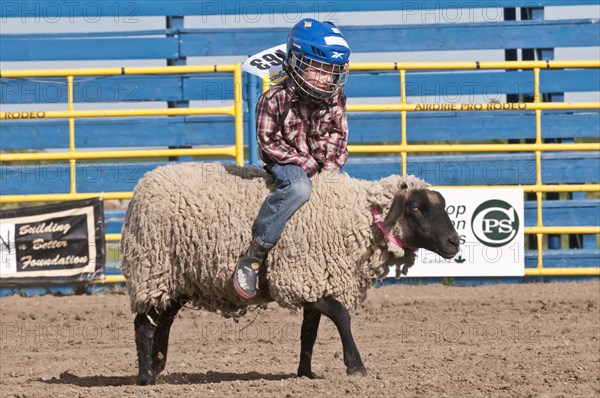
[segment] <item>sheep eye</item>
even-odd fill
[[[419,207],[413,207],[413,211],[417,212],[421,212],[420,211]]]

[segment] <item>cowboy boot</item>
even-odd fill
[[[257,295],[258,273],[260,268],[266,256],[268,249],[264,248],[257,242],[253,240],[248,249],[241,257],[235,269],[233,277],[233,283],[234,289],[243,299],[251,299]]]

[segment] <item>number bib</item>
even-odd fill
[[[263,51],[250,57],[242,63],[242,70],[251,74],[258,76],[263,79],[267,78],[272,86],[285,78],[286,74],[283,69],[283,65],[286,55],[286,44],[282,44]]]

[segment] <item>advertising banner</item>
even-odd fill
[[[104,278],[105,254],[103,203],[100,199],[95,198],[86,200],[19,209],[0,211],[0,284],[26,284],[84,282]]]
[[[437,189],[446,199],[446,210],[461,239],[461,251],[452,259],[445,259],[432,252],[422,249],[418,250],[416,263],[408,271],[408,277],[498,276],[524,276],[524,198],[523,190],[518,188],[490,188],[483,189]],[[387,276],[391,277],[395,275],[395,269]]]

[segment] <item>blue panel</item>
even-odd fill
[[[528,48],[596,46],[600,44],[600,37],[596,34],[598,30],[594,20],[584,20],[568,21],[532,21],[483,23],[381,26],[377,27],[368,26],[362,27],[345,27],[344,32],[353,49],[358,52],[399,51],[465,50],[497,49],[514,48]],[[475,37],[477,39],[469,40],[464,38]],[[581,35],[591,35],[586,37]]]
[[[540,87],[542,93],[573,92],[600,91],[600,73],[598,69],[594,69],[590,70],[569,70],[565,71],[555,70],[540,70]]]
[[[234,84],[232,74],[224,75],[222,78],[215,74],[210,75],[205,77],[200,76],[187,78],[184,81],[184,91],[183,96],[185,100],[194,100],[207,101],[212,100],[225,102],[234,98]]]
[[[434,185],[504,185],[535,184],[535,165],[534,156],[529,154],[501,154],[499,155],[451,155],[429,156],[408,156],[407,173],[415,175]],[[0,176],[3,194],[64,193],[68,191],[69,183],[68,165],[64,162],[50,162],[45,164],[35,165],[18,164],[0,167]],[[92,192],[131,191],[141,176],[148,171],[165,163],[161,162],[146,163],[142,162],[116,162],[109,163],[77,163],[77,192]],[[600,155],[592,153],[558,153],[542,155],[542,176],[544,183],[599,183]],[[401,173],[400,157],[351,157],[343,170],[356,177],[370,180]]]
[[[234,137],[234,123],[232,117],[176,117],[97,119],[82,119],[76,121],[76,148],[161,146],[184,145],[232,145]],[[459,113],[412,113],[408,115],[408,142],[424,142],[454,140],[527,139],[535,138],[535,120],[531,113],[510,112],[492,113],[473,112]],[[68,148],[68,120],[3,121],[1,148],[17,150],[29,149]],[[393,113],[354,113],[349,115],[349,137],[352,144],[375,142],[400,142],[400,116]],[[543,138],[597,137],[600,129],[600,117],[597,111],[568,113],[545,112],[542,121]]]
[[[66,40],[56,39],[11,39],[9,35],[4,35],[0,57],[0,61],[39,61],[62,60],[93,60],[146,59],[167,59],[179,57],[179,44],[177,38],[125,38],[103,39],[70,39]]]
[[[157,147],[162,147],[186,145],[233,145],[235,141],[233,117],[213,116],[193,116],[189,117],[175,117],[96,119],[82,119],[76,121],[76,148],[97,148],[142,147],[146,146]],[[46,121],[29,121],[3,122],[2,129],[2,149],[29,149],[68,148],[68,120],[48,120]]]
[[[582,20],[566,21],[527,22],[510,22],[455,24],[362,26],[343,26],[344,33],[355,52],[426,51],[441,50],[471,50],[517,48],[574,47],[600,45],[600,38],[595,20]],[[182,56],[237,55],[252,55],[270,46],[285,42],[289,28],[270,28],[268,29],[237,29],[185,30],[182,34]],[[478,40],[465,40],[465,38],[472,37],[475,31]]]
[[[87,102],[125,102],[198,100],[202,101],[217,100],[225,101],[233,99],[234,95],[233,80],[233,75],[210,74],[190,77],[158,75],[154,76],[122,76],[100,77],[80,77],[74,79],[74,103]],[[2,78],[0,82],[0,98],[2,104],[49,103],[67,103],[67,91],[66,78],[22,79],[12,79]]]
[[[49,162],[42,164],[33,164],[29,163],[18,163],[10,165],[0,164],[0,181],[2,181],[2,195],[44,193],[67,193],[69,190],[69,168],[68,163],[62,162]]]
[[[544,226],[575,226],[600,225],[600,200],[548,200],[543,202],[542,216]],[[525,226],[537,226],[537,202],[525,201]]]
[[[485,155],[449,155],[427,156],[408,156],[407,172],[423,179],[433,185],[492,185],[535,184],[536,176],[534,154],[517,154]],[[542,154],[542,179],[544,183],[599,183],[600,154],[582,152],[575,155],[571,153],[549,154]],[[393,174],[401,174],[401,162],[399,157],[351,157],[343,170],[356,177],[372,180]]]
[[[24,194],[59,193],[69,193],[69,168],[67,164],[58,162],[51,162],[32,166],[28,165],[4,166],[0,169],[0,176],[3,183],[2,194],[6,195],[20,193]],[[77,192],[104,192],[132,191],[138,181],[146,172],[166,163],[165,162],[149,163],[136,162],[120,163],[115,162],[100,164],[95,163],[77,164]]]
[[[74,82],[74,103],[89,102],[168,101],[181,100],[182,78],[174,76],[111,76],[109,77],[75,77]],[[61,103],[66,104],[68,95],[66,82],[66,78],[52,78],[10,79],[2,78],[0,82],[0,97],[2,104],[49,103]]]
[[[120,163],[116,162],[107,164],[89,164],[78,166],[77,175],[77,190],[82,193],[87,192],[132,191],[141,177],[146,173],[157,167],[167,164],[166,162],[147,163],[141,162],[136,162]]]
[[[272,15],[281,13],[295,15],[301,13],[301,17],[312,17],[316,16],[320,19],[331,19],[337,12],[352,11],[404,10],[410,12],[414,10],[472,8],[497,8],[500,3],[487,1],[451,1],[447,0],[411,2],[379,1],[329,1],[325,2],[313,1],[272,1],[268,0],[247,2],[236,0],[222,0],[217,2],[196,0],[144,0],[140,1],[120,0],[109,1],[81,0],[74,2],[46,2],[35,0],[1,2],[0,13],[1,18],[18,18],[40,16],[50,20],[78,17],[95,18],[99,16],[117,18],[128,23],[138,22],[137,17],[148,16],[180,16],[201,15],[205,16],[241,14],[245,15],[258,14]],[[594,0],[512,0],[501,4],[505,7],[534,7],[564,5],[594,5],[598,3]]]
[[[125,214],[125,210],[104,210],[105,224],[105,234],[116,234],[121,233],[123,223]]]
[[[532,113],[510,112],[494,113],[486,112],[438,113],[409,113],[407,117],[407,138],[409,142],[424,142],[454,140],[530,139],[535,138],[535,119]],[[400,115],[391,113],[352,113],[348,115],[350,143],[387,142],[400,142],[401,129],[400,124]],[[577,111],[572,113],[543,112],[542,121],[542,134],[544,138],[558,138],[597,137],[600,130],[600,115],[597,111],[588,112]]]
[[[118,220],[112,219],[110,220],[105,220],[105,233],[108,234],[117,234],[121,233],[122,229],[123,220]]]
[[[501,94],[533,94],[533,71],[523,71],[511,72],[491,72],[433,73],[407,73],[406,84],[406,96],[429,96],[448,102],[469,102],[476,95],[483,95],[489,100],[501,100]],[[593,70],[542,70],[540,77],[540,85],[542,93],[600,91],[600,73],[595,69]],[[346,94],[350,97],[384,97],[389,96],[400,97],[400,81],[398,72],[381,74],[365,73],[352,73],[345,88]]]
[[[3,61],[35,60],[86,60],[109,59],[170,59],[191,56],[250,55],[263,50],[267,43],[278,44],[286,41],[289,28],[236,29],[183,30],[180,37],[128,38],[139,33],[133,32],[123,32],[124,38],[85,38],[65,35],[63,39],[20,35],[4,35],[2,42],[3,50],[1,56]],[[511,22],[452,24],[367,26],[346,26],[344,31],[355,52],[395,51],[462,50],[522,48],[597,46],[600,42],[594,20],[557,21],[531,22],[527,21]],[[463,40],[471,35],[477,29],[478,40]],[[180,53],[178,39],[182,40]]]
[[[168,76],[134,76],[94,77],[76,78],[74,84],[74,102],[180,101],[183,94],[184,100],[219,100],[224,101],[232,99],[234,94],[232,74],[219,76],[212,74],[190,77]],[[530,70],[523,72],[500,72],[427,74],[407,73],[407,96],[431,96],[450,102],[462,101],[467,102],[475,95],[484,95],[490,99],[499,99],[500,94],[532,93],[533,74]],[[2,104],[33,103],[66,103],[67,98],[66,78],[22,79],[5,79],[0,79],[0,99]],[[541,87],[543,92],[600,91],[600,75],[597,70],[569,70],[565,71],[541,71]],[[393,74],[375,74],[353,73],[346,87],[346,92],[349,97],[372,97],[399,96],[399,77],[397,72]],[[184,87],[182,95],[182,80]]]
[[[544,268],[569,268],[592,267],[596,267],[600,266],[600,250],[596,249],[575,249],[571,250],[544,250],[543,253]],[[526,268],[536,268],[537,264],[537,251],[534,250],[525,252],[525,260]]]
[[[151,36],[160,37],[177,34],[179,30],[171,28],[166,28],[164,29],[145,30],[125,31],[105,31],[77,32],[69,33],[65,32],[61,33],[37,33],[25,34],[21,33],[15,34],[9,34],[5,35],[5,38],[16,40],[20,40],[59,39],[63,40],[68,39],[81,39],[123,37],[133,36],[138,37]]]

